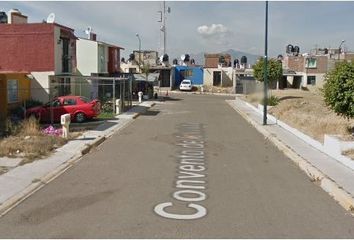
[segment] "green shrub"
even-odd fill
[[[280,102],[279,98],[278,98],[275,96],[271,96],[269,97],[268,97],[266,102],[268,106],[275,106]],[[264,100],[263,98],[261,103],[264,105]]]
[[[323,89],[324,100],[327,105],[339,115],[344,116],[348,118],[354,118],[354,63],[343,62],[339,64],[331,71],[326,75],[325,82]]]
[[[111,113],[113,112],[113,103],[111,101],[107,101],[103,103],[101,108],[102,110],[102,112]]]

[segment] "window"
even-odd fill
[[[193,75],[193,71],[191,70],[186,70],[182,72],[183,77],[186,78],[187,78]]]
[[[309,58],[307,59],[306,60],[306,68],[316,68],[317,66],[317,60],[314,58]]]
[[[8,103],[11,103],[18,102],[18,80],[9,79],[7,82],[7,87]]]
[[[80,97],[81,101],[83,101],[85,103],[89,103],[90,101],[88,98],[84,97]]]
[[[307,84],[310,85],[316,85],[316,76],[307,76]]]
[[[64,99],[64,103],[62,103],[66,106],[71,105],[76,105],[76,100],[74,99]]]

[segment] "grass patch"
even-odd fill
[[[53,150],[63,145],[67,142],[67,139],[55,136],[49,136],[42,133],[39,124],[35,118],[25,119],[21,124],[11,126],[11,135],[1,140],[0,141],[0,157],[6,156],[9,157],[20,157],[25,158],[21,164],[31,162],[35,159],[39,159],[49,155]]]
[[[293,89],[289,89],[285,90],[272,90],[272,96],[276,96],[279,100],[278,104],[270,109],[269,113],[286,123],[304,133],[321,142],[323,142],[324,134],[340,135],[346,138],[350,138],[354,128],[354,119],[349,119],[339,116],[325,105],[323,98],[319,90],[313,91],[304,91]],[[252,103],[255,105],[257,99],[261,100],[263,96],[263,93],[256,93],[254,94],[243,97],[243,99]]]
[[[115,113],[111,112],[101,112],[100,115],[99,114],[97,118],[102,119],[111,119],[115,117]]]
[[[271,96],[267,98],[266,101],[267,105],[270,106],[276,106],[280,101],[278,97],[274,96]],[[264,101],[265,103],[264,99],[262,99],[261,104],[264,105]]]

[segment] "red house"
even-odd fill
[[[50,86],[48,76],[55,75],[72,74],[76,68],[76,38],[74,34],[74,30],[68,27],[60,25],[56,23],[27,23],[27,20],[20,23],[14,22],[10,24],[4,23],[0,24],[0,50],[1,54],[0,61],[0,72],[26,72],[30,73],[31,83],[31,92],[32,98],[40,100],[44,102],[49,100]]]

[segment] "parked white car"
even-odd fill
[[[181,83],[179,87],[179,88],[182,92],[184,90],[191,91],[193,86],[192,87],[192,83],[191,80],[185,79],[181,82]]]

